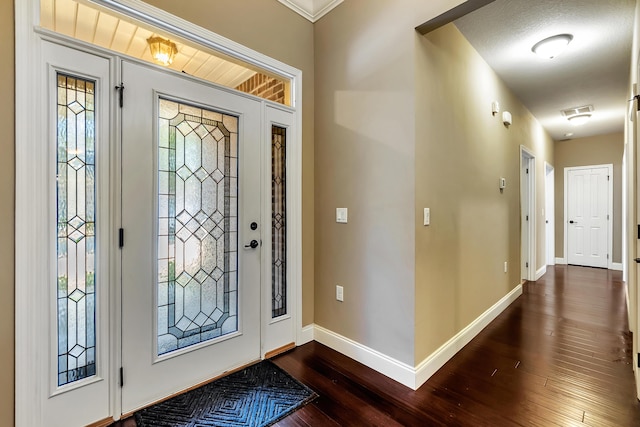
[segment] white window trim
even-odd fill
[[[15,96],[16,204],[15,237],[15,421],[17,426],[43,426],[42,399],[47,389],[47,362],[38,354],[39,344],[43,338],[48,345],[48,337],[42,337],[41,325],[46,321],[46,313],[31,309],[34,284],[48,281],[48,266],[34,264],[33,260],[48,260],[48,247],[38,244],[42,236],[49,232],[47,217],[32,208],[35,200],[46,198],[47,166],[49,159],[46,151],[39,142],[46,139],[46,127],[33,126],[34,108],[38,117],[46,116],[46,105],[40,101],[45,85],[39,67],[41,56],[40,36],[35,30],[39,22],[40,0],[14,1],[16,64]],[[114,10],[266,70],[291,80],[291,99],[295,114],[295,131],[288,156],[292,158],[291,166],[287,171],[291,188],[286,193],[292,198],[288,203],[289,229],[292,245],[289,251],[288,265],[295,289],[295,306],[292,314],[295,318],[297,344],[303,341],[302,320],[302,116],[302,71],[239,44],[138,0],[94,0],[96,4]],[[120,337],[111,335],[112,361],[120,361]],[[117,395],[113,395],[111,404],[114,416],[118,418],[120,411]],[[112,329],[119,332],[120,319],[111,318]],[[117,370],[113,363],[111,375],[115,385]],[[120,315],[116,304],[112,318]],[[115,393],[121,393],[117,387]]]

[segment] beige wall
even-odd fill
[[[544,265],[544,220],[540,207],[544,207],[544,161],[553,162],[553,141],[537,121],[490,68],[452,23],[420,38],[417,50],[417,136],[415,162],[416,178],[415,198],[416,202],[416,333],[415,356],[418,363],[474,320],[520,283],[520,211],[519,182],[520,144],[528,147],[536,155],[536,227],[542,231],[537,233],[537,269]],[[513,123],[509,128],[503,125],[500,115],[491,115],[491,101],[498,101],[503,109],[512,112]],[[422,210],[425,206],[431,209],[431,226],[422,225]],[[501,193],[498,187],[499,177],[506,177],[506,189]],[[508,262],[508,272],[504,273],[504,261]]]
[[[0,141],[2,155],[0,157],[0,171],[2,175],[0,182],[0,232],[0,269],[2,276],[0,283],[1,294],[0,303],[0,367],[0,426],[12,426],[14,421],[14,276],[14,216],[15,200],[14,187],[15,183],[14,164],[14,23],[13,1],[0,2],[0,50],[3,54],[3,60],[0,64],[0,92],[3,101],[0,105],[0,115],[3,121],[3,137]]]
[[[613,164],[613,185],[614,189],[613,200],[613,248],[612,261],[618,263],[622,263],[622,164],[624,148],[624,133],[619,133],[581,138],[555,142],[555,241],[556,257],[562,258],[564,253],[564,168],[569,167],[609,164]]]
[[[415,225],[414,199],[415,171],[415,60],[416,26],[462,2],[449,0],[347,0],[315,24],[315,156],[316,238],[315,323],[413,366],[414,358]],[[334,221],[337,207],[348,207],[348,224],[338,224]],[[344,302],[335,301],[335,288],[338,283],[344,287]]]
[[[313,324],[314,314],[313,294],[314,284],[314,129],[313,125],[314,111],[314,67],[313,44],[313,24],[274,0],[192,0],[185,2],[170,0],[145,0],[150,4],[266,55],[303,71],[303,100],[302,107],[303,117],[302,130],[303,134],[302,151],[302,237],[303,325]]]

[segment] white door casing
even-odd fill
[[[525,147],[521,145],[520,150],[520,189],[521,235],[521,279],[533,281],[536,280],[536,243],[535,235],[536,219],[535,215],[536,209],[535,196],[536,192],[535,179],[535,155]]]
[[[48,40],[105,58],[110,64],[111,88],[119,80],[115,54],[103,49],[76,42],[70,38],[38,28],[39,0],[27,0],[15,4],[16,30],[16,51],[24,52],[16,58],[16,346],[15,390],[16,402],[16,425],[57,425],[47,412],[49,381],[41,380],[50,376],[50,362],[44,355],[41,343],[49,345],[50,329],[46,319],[50,302],[47,292],[38,293],[37,289],[49,280],[51,269],[32,268],[36,265],[51,265],[52,250],[41,244],[42,237],[50,231],[50,220],[41,215],[44,210],[37,202],[50,199],[46,189],[51,183],[51,157],[42,141],[46,140],[47,128],[32,123],[46,123],[47,112],[43,98],[46,93],[46,79],[41,65],[42,39]],[[301,149],[301,97],[302,84],[300,71],[242,46],[137,0],[103,0],[102,6],[133,16],[168,32],[174,32],[207,48],[220,51],[292,80],[292,107],[273,106],[292,115],[287,152],[287,177],[288,255],[288,274],[291,291],[291,322],[293,326],[293,338],[276,340],[276,342],[299,342],[303,338],[301,320]],[[108,416],[119,417],[120,411],[121,388],[117,387],[120,347],[119,292],[112,287],[106,299],[110,303],[111,316],[108,320],[109,332],[108,340],[109,364],[102,373],[110,385],[109,394],[106,399],[98,399],[80,410],[76,402],[70,410],[82,412],[98,405],[108,405]],[[102,413],[94,410],[91,420],[74,422],[65,419],[65,425],[76,424],[81,425],[101,419]],[[113,247],[117,246],[117,227],[112,214],[110,239]],[[117,153],[111,153],[111,172],[118,170]],[[112,188],[109,200],[113,200],[113,190],[118,184],[118,178],[111,178]],[[116,96],[111,91],[111,113],[115,112]],[[119,131],[117,123],[112,126],[112,135],[117,135]],[[258,100],[264,109],[269,102]],[[270,350],[263,344],[262,353]]]
[[[611,268],[611,259],[612,187],[612,165],[593,166],[565,168],[565,219],[567,264],[604,268]]]

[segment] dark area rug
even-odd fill
[[[269,426],[316,398],[317,394],[296,380],[270,361],[266,360],[178,396],[134,413],[138,427],[256,427]]]

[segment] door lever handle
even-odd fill
[[[248,248],[254,249],[258,247],[259,245],[258,241],[254,239],[255,240],[251,240],[251,242],[243,247]]]
[[[571,224],[575,224],[573,223],[577,224],[577,221],[570,220],[569,223]]]

